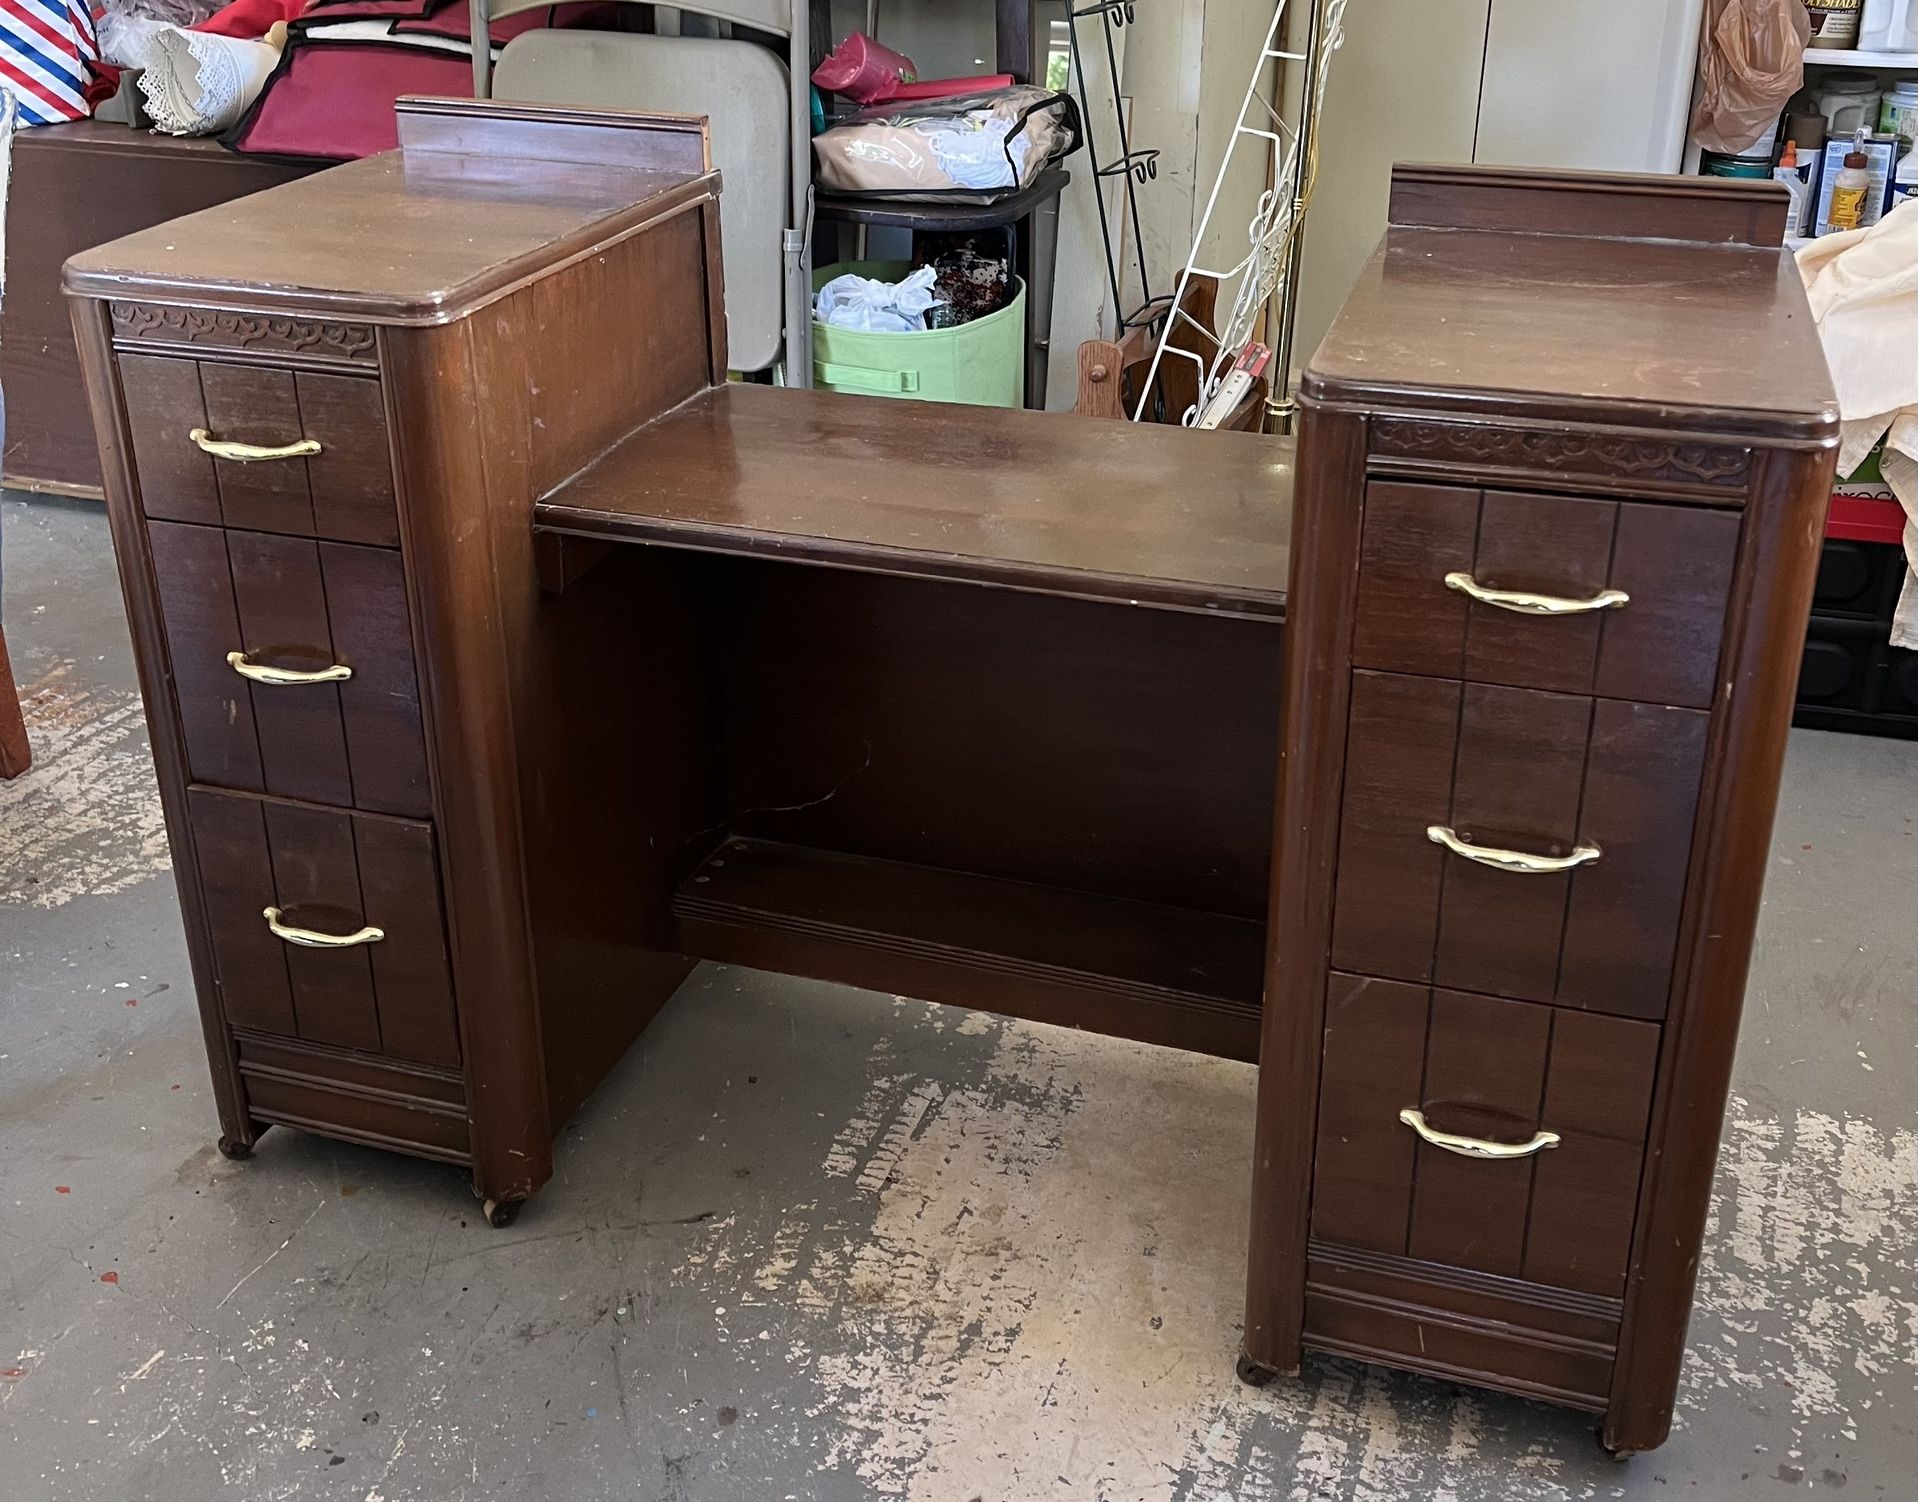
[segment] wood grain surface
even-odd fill
[[[536,518],[543,528],[886,572],[1003,584],[1045,592],[1279,618],[1283,611],[1292,449],[1288,440],[1095,422],[1065,422],[1044,414],[920,403],[846,399],[839,394],[732,384],[708,390],[640,430],[540,503]]]

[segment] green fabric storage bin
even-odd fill
[[[1025,289],[1021,281],[1010,305],[994,313],[955,328],[906,333],[875,333],[828,326],[814,318],[814,386],[843,393],[1012,408],[1023,407],[1025,399]],[[899,262],[851,262],[815,269],[813,280],[814,293],[834,278],[849,273],[889,282],[903,280],[913,268]]]

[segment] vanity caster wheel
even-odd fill
[[[232,1161],[244,1161],[250,1159],[253,1154],[253,1144],[232,1138],[223,1136],[217,1141],[217,1149],[221,1156]]]
[[[1236,1373],[1240,1381],[1252,1388],[1259,1389],[1266,1387],[1278,1374],[1276,1370],[1256,1362],[1246,1355],[1241,1353],[1236,1362]]]
[[[488,1224],[494,1228],[506,1228],[512,1225],[517,1218],[522,1202],[515,1200],[504,1201],[488,1199],[483,1204],[483,1215]]]

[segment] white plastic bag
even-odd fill
[[[853,274],[842,275],[826,283],[815,296],[815,318],[827,325],[869,332],[921,332],[926,330],[925,312],[942,300],[932,294],[937,272],[930,266],[920,268],[900,282],[890,283]]]
[[[932,149],[942,169],[961,187],[976,190],[1016,187],[1020,183],[1031,144],[1023,133],[1007,141],[1014,128],[1014,121],[983,114],[968,118],[964,128],[937,131],[930,136]]]

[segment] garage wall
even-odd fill
[[[1479,88],[1492,0],[1350,0],[1345,13],[1344,44],[1333,57],[1321,125],[1319,177],[1307,218],[1295,336],[1296,364],[1302,367],[1318,345],[1383,231],[1392,163],[1405,160],[1462,162],[1473,160]],[[1304,7],[1292,19],[1292,46],[1304,50]],[[1292,108],[1297,109],[1295,67]]]
[[[1573,4],[1563,0],[1348,0],[1344,44],[1333,60],[1323,121],[1320,179],[1308,217],[1295,344],[1299,366],[1308,361],[1384,229],[1390,165],[1399,161],[1465,162],[1628,171],[1676,172],[1681,165],[1703,0],[1606,0],[1605,4]],[[1294,43],[1302,48],[1307,0],[1295,0]]]

